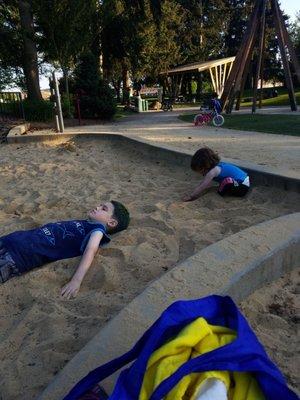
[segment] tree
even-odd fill
[[[251,7],[252,3],[248,0],[225,0],[226,13],[228,17],[226,21],[224,33],[224,46],[221,54],[225,57],[235,56],[237,53],[242,42],[243,37],[245,33],[251,11]]]
[[[69,98],[69,89],[68,80],[69,72],[74,66],[75,61],[79,54],[83,52],[91,41],[91,37],[93,33],[91,30],[92,18],[96,12],[97,0],[34,0],[33,7],[35,12],[38,28],[41,35],[40,41],[40,45],[43,52],[44,60],[51,63],[55,66],[59,66],[63,71],[66,93]]]
[[[116,103],[112,91],[106,83],[101,79],[98,60],[92,52],[86,52],[80,56],[74,72],[75,87],[78,93],[80,93],[80,106],[83,117],[88,118],[93,118],[110,119],[114,114],[116,110]]]
[[[39,85],[39,77],[37,57],[36,37],[31,9],[29,3],[25,1],[14,1],[13,0],[0,5],[0,65],[2,71],[6,70],[6,77],[8,77],[8,71],[10,71],[10,76],[13,82],[18,83],[24,72],[27,91],[29,99],[40,100],[41,96]]]
[[[102,24],[101,39],[103,59],[104,76],[111,79],[114,74],[114,67],[118,67],[123,85],[123,101],[125,101],[125,97],[124,95],[129,86],[129,69],[130,67],[128,45],[128,35],[133,29],[132,38],[134,39],[135,26],[128,16],[128,9],[126,10],[122,0],[103,0],[102,7]],[[119,80],[119,77],[114,76],[114,80]]]
[[[157,26],[149,5],[145,12],[145,19],[140,21],[137,34],[136,45],[131,51],[131,65],[133,77],[137,80],[147,76],[152,79],[157,78],[161,72],[165,71],[171,67],[179,64],[185,61],[181,51],[181,37],[184,33],[184,25],[185,11],[181,5],[174,0],[165,0],[161,7],[159,26]]]
[[[300,11],[298,11],[294,22],[291,26],[290,29],[290,33],[293,44],[296,51],[296,54],[299,61],[300,59]]]
[[[23,58],[22,63],[25,77],[28,96],[28,100],[42,100],[41,92],[40,91],[39,78],[38,63],[37,50],[35,40],[35,34],[32,11],[30,5],[27,1],[19,0],[18,3],[18,8],[20,17],[20,21],[21,33],[23,45]]]
[[[6,89],[4,88],[10,87],[13,83],[13,72],[11,68],[4,68],[0,66],[0,91],[2,91]]]
[[[179,39],[183,22],[184,9],[174,0],[165,0],[160,9],[159,25],[153,16],[153,12],[150,1],[144,1],[143,8],[134,7],[135,2],[128,2],[120,0],[107,0],[103,2],[102,16],[103,14],[102,48],[104,60],[104,66],[105,76],[114,80],[115,86],[118,88],[120,80],[123,80],[123,94],[125,94],[125,100],[129,85],[129,73],[134,81],[142,79],[146,76],[157,77],[159,73],[182,60],[180,49]]]

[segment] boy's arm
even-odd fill
[[[91,265],[95,255],[99,247],[100,242],[103,236],[103,232],[97,231],[92,233],[84,251],[83,255],[77,269],[70,282],[63,287],[61,291],[62,296],[68,299],[72,297],[75,297],[79,290],[84,277],[89,269]]]
[[[184,196],[183,201],[192,201],[197,199],[201,195],[204,190],[208,188],[211,184],[213,179],[214,178],[219,175],[220,171],[220,168],[216,166],[216,167],[209,171],[205,176],[203,180],[194,190],[191,195],[188,195]]]

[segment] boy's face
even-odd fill
[[[111,228],[115,227],[117,225],[117,221],[113,218],[114,208],[113,204],[110,202],[106,202],[94,208],[93,210],[89,211],[88,216],[95,221],[96,221],[103,224],[108,227]]]

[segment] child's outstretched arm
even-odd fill
[[[75,297],[79,290],[84,277],[89,269],[96,254],[100,243],[103,236],[103,232],[97,231],[92,233],[84,251],[83,255],[77,269],[70,282],[68,283],[62,288],[61,293],[62,296],[68,299],[72,297]]]
[[[211,169],[205,176],[203,180],[194,190],[191,194],[192,195],[187,195],[183,197],[183,201],[187,202],[188,201],[192,201],[197,199],[201,195],[203,191],[210,187],[213,179],[214,178],[219,175],[220,171],[219,167],[214,167],[216,168]]]

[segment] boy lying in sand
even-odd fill
[[[45,225],[35,229],[24,231],[17,231],[5,236],[0,237],[0,282],[3,283],[13,277],[50,262],[75,257],[82,255],[81,260],[77,269],[70,282],[63,287],[61,293],[63,297],[69,298],[76,295],[79,290],[83,279],[90,267],[96,253],[100,245],[111,241],[106,233],[115,233],[123,230],[127,228],[129,223],[129,213],[124,205],[116,201],[111,201],[100,205],[88,213],[89,220],[80,220],[62,221]]]
[[[203,175],[204,177],[203,181],[198,185],[190,195],[185,195],[182,201],[192,201],[197,199],[205,190],[211,186],[213,180],[219,183],[218,193],[222,196],[227,194],[234,196],[241,197],[245,196],[249,189],[250,185],[249,175],[238,167],[228,163],[221,162],[219,156],[211,148],[206,147],[198,150],[193,156],[191,162],[191,167],[194,171]]]

